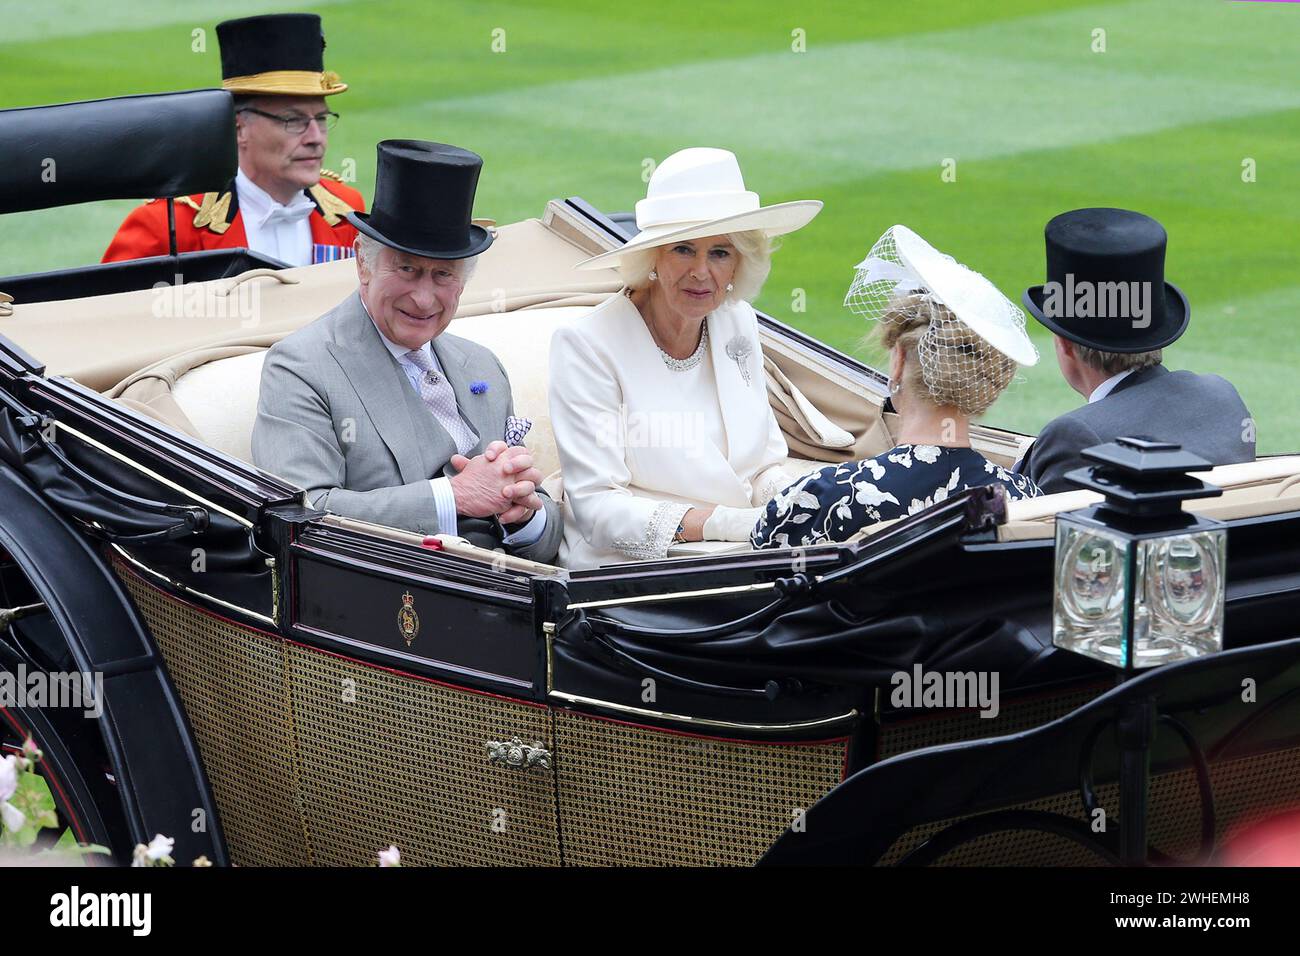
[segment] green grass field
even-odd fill
[[[1168,365],[1224,374],[1238,386],[1257,419],[1260,452],[1299,451],[1300,275],[1295,245],[1300,217],[1300,90],[1295,67],[1300,46],[1300,5],[1212,0],[1000,0],[824,1],[798,13],[787,3],[708,3],[668,0],[631,7],[593,0],[521,3],[223,1],[107,3],[53,0],[37,10],[18,0],[0,0],[0,108],[215,85],[220,75],[214,22],[228,16],[299,9],[321,12],[329,44],[326,60],[353,88],[330,102],[344,117],[331,139],[327,166],[354,160],[360,189],[371,195],[375,141],[393,136],[435,139],[473,148],[486,158],[476,211],[504,222],[538,214],[548,198],[577,194],[608,210],[627,209],[644,193],[642,163],[688,145],[718,145],[737,151],[749,185],[767,202],[816,197],[827,205],[814,224],[785,240],[759,306],[839,348],[873,359],[857,345],[867,329],[839,305],[855,264],[885,228],[900,221],[993,280],[1014,299],[1043,272],[1042,227],[1053,214],[1079,206],[1116,204],[1160,218],[1171,234],[1167,274],[1186,291],[1194,308],[1190,332],[1166,354]],[[0,275],[96,262],[131,202],[14,215],[0,220]],[[1060,380],[1049,337],[1030,321],[1044,359],[989,412],[988,421],[1030,432],[1081,400]],[[194,29],[206,28],[207,52],[191,50]],[[956,161],[955,182],[940,176],[948,159]],[[791,311],[802,289],[807,311]]]

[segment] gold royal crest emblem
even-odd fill
[[[420,623],[418,615],[414,607],[414,597],[407,591],[402,596],[402,606],[398,613],[398,624],[399,632],[409,647],[418,635]]]

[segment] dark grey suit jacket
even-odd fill
[[[255,464],[305,489],[312,505],[335,513],[426,534],[440,532],[430,478],[455,474],[449,463],[456,450],[453,440],[419,398],[354,293],[324,316],[276,343],[265,359],[251,447]],[[459,408],[481,439],[467,455],[476,456],[490,441],[503,438],[506,419],[513,411],[510,385],[504,369],[490,349],[445,332],[433,340],[433,350],[454,391]],[[542,495],[548,518],[543,536],[531,545],[507,548],[522,557],[547,562],[554,560],[562,537],[562,516],[554,501]],[[503,546],[488,520],[461,517],[456,532],[479,546],[495,548]],[[488,387],[473,395],[469,386],[478,380]]]
[[[1217,465],[1255,460],[1255,432],[1250,414],[1234,386],[1220,376],[1168,370],[1162,364],[1141,369],[1127,376],[1103,399],[1070,411],[1046,424],[1015,469],[1026,474],[1047,494],[1078,489],[1063,478],[1066,472],[1089,465],[1079,454],[1085,448],[1124,437],[1144,436],[1175,443]]]

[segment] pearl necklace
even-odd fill
[[[683,371],[691,369],[699,365],[702,360],[708,341],[707,318],[703,323],[700,341],[695,351],[689,356],[683,359],[675,358],[656,345],[666,366],[672,371]]]

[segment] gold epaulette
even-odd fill
[[[343,221],[346,216],[355,211],[351,205],[344,200],[336,196],[319,183],[308,189],[308,193],[315,201],[327,225],[332,227]]]
[[[223,193],[218,197],[217,192],[208,192],[203,195],[202,202],[198,207],[193,222],[194,228],[201,228],[206,227],[215,234],[223,234],[229,227],[229,216],[232,194],[228,192]],[[189,199],[189,204],[193,207],[193,201]]]
[[[334,171],[322,168],[319,173],[323,178],[327,178],[337,182],[343,182],[342,175]]]
[[[193,222],[195,228],[207,227],[212,233],[220,235],[229,228],[229,213],[231,202],[231,193],[208,192],[203,195],[201,203],[196,202],[189,196],[174,196],[174,201],[195,211]]]

